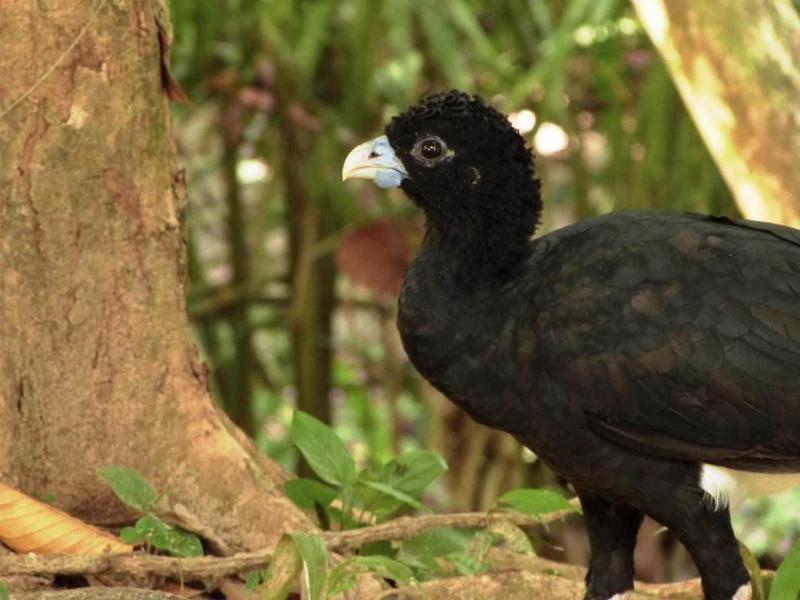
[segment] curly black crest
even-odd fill
[[[456,89],[445,92],[434,93],[422,98],[418,104],[411,107],[405,112],[392,118],[386,129],[387,133],[394,128],[412,126],[412,122],[416,120],[426,120],[439,117],[449,119],[469,118],[478,120],[490,125],[500,134],[507,137],[509,141],[522,153],[530,153],[523,138],[506,117],[492,106],[476,95],[471,96]],[[531,171],[533,166],[531,161]]]
[[[426,211],[430,222],[445,235],[457,234],[472,251],[498,263],[506,262],[500,255],[521,257],[526,251],[526,245],[538,222],[542,206],[538,181],[535,177],[533,157],[523,138],[506,117],[479,97],[454,90],[428,96],[392,120],[384,131],[411,176],[401,185],[407,194]],[[432,140],[448,149],[444,159],[434,163],[420,158],[419,143]],[[505,245],[506,250],[496,251]]]

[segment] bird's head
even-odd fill
[[[453,91],[430,96],[391,120],[383,135],[356,147],[346,158],[342,173],[343,178],[370,178],[380,187],[399,187],[426,212],[429,222],[444,232],[459,231],[466,235],[495,238],[509,236],[527,241],[536,226],[541,208],[538,181],[534,177],[532,156],[523,139],[504,116],[477,96]]]

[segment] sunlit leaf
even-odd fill
[[[133,527],[125,527],[120,534],[122,539],[131,543],[146,543],[157,549],[165,551],[175,556],[188,557],[202,556],[203,550],[201,541],[195,534],[167,524],[154,515],[146,515],[137,521]]]
[[[356,472],[355,463],[343,443],[331,428],[312,416],[296,410],[291,424],[290,433],[291,438],[315,473],[326,482],[341,485],[353,482],[356,478]]]
[[[513,490],[503,495],[498,501],[499,504],[507,506],[519,512],[530,515],[535,516],[553,512],[565,510],[572,511],[578,511],[578,509],[570,503],[562,496],[551,491],[547,490],[529,488]]]
[[[203,555],[203,549],[202,544],[198,536],[192,533],[179,528],[171,528],[168,532],[166,537],[167,543],[165,550],[176,556],[187,557],[198,557]]]
[[[304,564],[300,556],[298,545],[289,535],[285,535],[280,538],[274,550],[269,566],[263,577],[263,584],[258,590],[259,598],[274,600],[284,600],[295,585],[299,574],[303,571]]]
[[[289,535],[296,545],[298,551],[303,563],[303,576],[309,600],[320,600],[327,575],[328,560],[324,541],[318,534],[290,533]]]

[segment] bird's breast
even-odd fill
[[[482,301],[441,297],[434,291],[422,295],[416,282],[407,278],[399,303],[398,326],[403,344],[410,361],[425,379],[480,423],[513,433],[530,419],[532,387],[533,346],[530,331],[521,337],[513,314],[502,298],[488,298]],[[523,338],[528,353],[521,355],[518,341]]]

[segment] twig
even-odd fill
[[[575,512],[564,510],[536,517],[510,512],[491,512],[439,514],[416,517],[401,517],[378,525],[357,529],[338,532],[324,532],[322,535],[329,549],[342,552],[353,550],[368,543],[386,540],[403,540],[411,538],[425,530],[440,528],[487,528],[494,522],[508,522],[521,526],[527,526],[544,524],[559,520]]]
[[[139,553],[90,556],[52,555],[12,555],[0,557],[0,572],[3,576],[40,574],[55,575],[76,575],[129,574],[133,576],[146,576],[177,577],[181,575],[185,581],[210,579],[264,568],[269,563],[271,552],[257,552],[224,557],[177,558]]]
[[[228,557],[177,558],[144,554],[123,554],[92,556],[49,555],[0,555],[0,575],[93,575],[122,573],[132,575],[152,575],[166,577],[182,577],[184,581],[209,580],[225,576],[262,569],[269,564],[271,554],[268,550],[250,553],[243,553]],[[451,527],[458,528],[486,528],[494,522],[508,522],[524,526],[551,522],[567,516],[572,511],[560,511],[537,518],[511,512],[477,513],[460,513],[398,518],[383,524],[348,531],[320,533],[329,550],[340,552],[350,551],[370,542],[408,539],[427,529]]]

